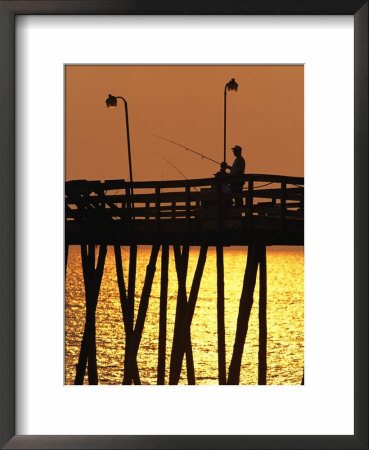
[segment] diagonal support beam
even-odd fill
[[[184,315],[187,302],[187,292],[186,287],[189,253],[189,245],[183,245],[182,248],[178,245],[173,245],[178,285],[178,292],[173,339],[173,344],[176,340],[181,324],[181,320]],[[186,346],[186,363],[188,383],[191,385],[195,384],[195,377],[193,359],[191,339],[190,339]],[[174,356],[172,346],[171,363],[172,368]]]
[[[119,245],[115,245],[114,248],[116,264],[116,268],[117,278],[119,290],[123,321],[126,336],[125,349],[124,370],[124,374],[127,370],[128,362],[128,349],[132,338],[133,330],[133,325],[131,321],[131,306],[129,303],[126,290],[124,278],[123,266],[122,262],[121,249]],[[141,384],[139,374],[137,363],[133,366],[133,380],[135,384]]]
[[[142,336],[142,334],[146,317],[152,285],[156,269],[156,262],[160,246],[161,245],[155,244],[152,248],[150,259],[146,270],[146,274],[138,311],[137,318],[131,341],[128,350],[128,361],[127,370],[124,375],[123,384],[131,384],[132,377],[135,364],[137,364],[136,360],[138,351]]]
[[[99,251],[97,266],[95,269],[95,246],[81,244],[81,251],[82,263],[85,287],[86,309],[86,318],[84,331],[76,373],[75,382],[76,385],[82,385],[84,378],[88,360],[88,374],[89,384],[98,384],[97,366],[96,357],[96,341],[95,336],[96,332],[95,323],[95,315],[104,267],[107,250],[107,245],[101,245]]]
[[[192,320],[194,314],[203,272],[206,261],[207,251],[208,246],[204,245],[200,249],[199,257],[192,284],[188,302],[184,304],[180,311],[181,316],[176,317],[178,325],[177,328],[177,333],[174,334],[171,361],[169,384],[178,384],[182,367],[183,359],[186,350],[191,342],[190,332]],[[180,275],[177,280],[180,281]]]
[[[248,247],[247,263],[244,278],[243,287],[240,300],[239,310],[235,340],[232,357],[229,369],[227,385],[238,385],[240,377],[241,365],[244,346],[248,329],[248,326],[251,310],[253,303],[253,296],[256,280],[258,264],[258,251],[257,246],[254,244]]]

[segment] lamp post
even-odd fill
[[[227,91],[237,91],[238,87],[238,85],[234,78],[233,78],[227,83],[226,83],[224,91],[224,152],[223,161],[226,162],[226,103]]]
[[[114,96],[110,94],[106,100],[106,104],[108,108],[111,107],[116,107],[117,105],[117,99],[120,99],[124,102],[125,108],[126,131],[127,137],[128,156],[129,162],[129,166],[130,182],[134,181],[133,180],[132,171],[131,153],[130,142],[129,125],[128,112],[128,107],[127,102],[124,97],[118,96]]]

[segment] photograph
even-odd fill
[[[64,328],[65,385],[304,385],[304,65],[68,65],[64,65],[65,124],[65,283]]]

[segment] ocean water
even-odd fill
[[[268,247],[267,252],[267,324],[268,330],[267,353],[267,385],[300,385],[302,377],[304,364],[304,261],[302,248]],[[122,384],[125,338],[116,274],[113,246],[108,248],[96,315],[96,337],[99,384],[117,385]],[[191,335],[196,381],[198,385],[218,384],[216,252],[215,248],[209,247],[207,258],[191,328]],[[65,291],[65,384],[73,384],[85,322],[85,294],[79,246],[72,246],[69,251]],[[226,358],[228,370],[232,355],[240,299],[247,256],[247,248],[233,247],[224,249]],[[147,315],[137,361],[142,384],[156,384],[158,356],[160,281],[160,256],[159,252]],[[254,299],[242,361],[240,384],[245,385],[258,384],[258,311],[259,287],[257,278]],[[173,251],[170,247],[167,319],[166,384],[168,383],[177,294],[177,279]],[[135,309],[137,314],[147,264],[150,256],[150,247],[138,246]],[[189,293],[199,251],[199,247],[191,247],[187,280],[187,293]],[[129,247],[122,247],[123,268],[126,283],[128,287]],[[185,363],[183,363],[180,384],[187,384]]]

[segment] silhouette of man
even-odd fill
[[[230,171],[229,176],[240,176],[244,174],[246,165],[245,161],[241,154],[242,152],[242,146],[237,145],[232,148],[235,158],[235,159],[231,167],[227,165],[227,167]],[[232,183],[231,181],[230,185],[230,189],[231,193],[241,193],[243,186],[244,182],[238,182]],[[242,206],[242,199],[235,195],[235,206]]]
[[[225,162],[222,162],[220,166],[220,170],[216,173],[214,174],[215,178],[223,178],[227,177],[228,174],[226,173],[227,165]],[[221,192],[224,193],[229,193],[230,191],[229,185],[228,184],[225,179],[225,182],[222,182],[221,185]]]
[[[220,187],[221,189],[221,193],[227,194],[230,193],[230,190],[227,178],[228,178],[228,175],[226,171],[228,165],[224,162],[222,162],[220,166],[220,170],[216,173],[214,175],[215,179],[221,179]],[[211,186],[211,187],[208,193],[213,194],[217,192],[217,184],[215,181]],[[216,201],[209,201],[205,203],[207,207],[215,207],[217,203]],[[227,206],[230,206],[229,201],[227,201]],[[231,202],[232,204],[232,199]]]

